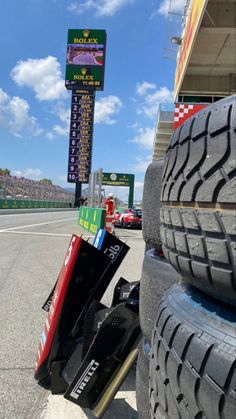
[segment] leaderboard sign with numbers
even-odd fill
[[[92,147],[93,133],[94,108],[95,96],[95,90],[80,89],[82,90],[72,90],[71,115],[69,148],[68,174],[67,181],[70,183],[88,183],[91,170]]]

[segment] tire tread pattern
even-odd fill
[[[235,162],[236,116],[236,96],[232,96],[207,107],[203,110],[191,118],[179,129],[177,129],[171,138],[169,146],[167,150],[167,157],[165,161],[162,180],[163,184],[161,195],[161,200],[165,202],[173,201],[171,191],[173,184],[173,180],[177,181],[178,177],[183,173],[184,174],[183,183],[193,183],[192,180],[194,173],[198,173],[198,178],[204,180],[194,193],[189,198],[189,202],[193,202],[198,192],[201,197],[201,189],[205,190],[205,180],[209,178],[222,167],[226,167],[226,170],[221,170],[221,174],[226,184],[231,176],[236,174]],[[186,159],[186,145],[184,145],[187,140],[190,145],[188,148],[188,159]],[[219,178],[217,177],[212,188],[217,188]],[[181,188],[179,195],[175,201],[182,201]],[[218,202],[219,190],[214,202]],[[184,160],[183,166],[179,162]],[[199,199],[199,202],[204,202]],[[187,130],[185,128],[186,124]]]
[[[215,329],[215,336],[206,331],[205,320],[201,319],[201,308],[199,308],[199,324],[191,322],[191,315],[189,311],[189,320],[183,317],[183,312],[173,303],[175,296],[170,294],[174,287],[163,296],[158,308],[155,327],[152,340],[152,349],[150,363],[150,381],[149,389],[151,418],[156,419],[158,409],[163,411],[169,419],[210,419],[233,418],[236,410],[236,381],[235,340],[227,345],[227,329],[224,336],[224,327],[225,319],[219,319],[219,333]],[[200,324],[204,320],[202,328]],[[168,293],[170,298],[166,297]]]
[[[162,180],[160,220],[161,220],[161,238],[165,257],[183,277],[195,286],[213,296],[236,306],[236,211],[235,207],[236,191],[236,96],[232,96],[207,107],[187,121],[173,134],[167,151]]]

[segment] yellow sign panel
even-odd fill
[[[175,101],[179,92],[187,66],[193,48],[194,42],[200,26],[204,12],[206,8],[208,0],[192,0],[190,7],[190,13],[188,17],[183,36],[181,47],[179,54],[176,70],[175,77],[175,86],[174,93]]]

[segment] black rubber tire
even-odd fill
[[[145,176],[143,194],[142,219],[142,230],[143,238],[149,249],[150,248],[154,248],[157,250],[161,251],[162,247],[160,235],[160,204],[161,182],[164,163],[164,157],[158,160],[150,163],[146,171]]]
[[[235,387],[236,383],[235,353],[236,343],[235,325],[236,321],[236,313],[234,309],[224,303],[218,304],[217,300],[205,295],[195,288],[189,285],[175,285],[165,293],[157,311],[156,324],[153,335],[150,363],[150,392],[151,414],[152,419],[157,418],[156,413],[157,407],[164,412],[169,419],[234,419],[236,411]]]
[[[230,303],[236,305],[236,220],[235,215],[236,187],[236,96],[232,96],[207,107],[184,123],[173,135],[170,141],[163,171],[163,185],[161,195],[162,207],[160,212],[161,228],[161,236],[164,254],[171,264],[188,280],[194,285],[208,294]]]
[[[140,284],[140,307],[139,311],[140,321],[140,325],[144,336],[151,342],[152,333],[154,326],[157,306],[163,293],[176,282],[180,282],[181,278],[180,276],[166,260],[164,257],[157,254],[154,249],[146,251],[144,258],[142,268]]]
[[[143,348],[143,341],[140,347],[139,354],[137,363],[136,372],[136,395],[137,407],[138,415],[139,419],[150,419],[149,404],[149,359],[145,354]]]

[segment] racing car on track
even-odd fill
[[[114,225],[117,226],[124,228],[134,227],[135,228],[142,228],[142,209],[138,209],[134,208],[136,209],[124,209],[120,212],[121,211],[116,211],[114,218]]]

